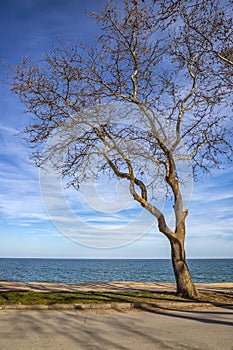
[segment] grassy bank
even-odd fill
[[[0,292],[0,305],[35,305],[39,304],[43,305],[62,304],[93,304],[121,302],[146,302],[150,303],[165,302],[180,302],[181,304],[184,302],[193,302],[193,300],[182,298],[177,296],[173,293],[169,292],[132,292],[128,291],[116,292],[52,292],[12,291]],[[204,302],[216,304],[220,303],[231,304],[233,305],[233,293],[228,291],[220,292],[208,292],[200,293],[197,302]]]

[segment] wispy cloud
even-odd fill
[[[187,239],[193,249],[199,245],[201,250],[206,249],[206,256],[211,255],[212,250],[212,257],[216,252],[217,256],[221,256],[221,249],[224,249],[222,256],[228,251],[233,250],[233,221],[232,210],[233,206],[232,183],[233,168],[231,167],[221,172],[215,173],[213,177],[203,184],[196,185],[192,198],[190,208],[190,213],[187,220]],[[216,251],[219,244],[219,252]],[[228,245],[224,245],[227,241]],[[229,253],[226,254],[229,258]]]
[[[28,150],[19,141],[15,136],[16,129],[10,128],[0,125],[1,136],[2,136],[0,143],[0,179],[1,183],[0,198],[0,212],[8,221],[21,219],[20,224],[31,224],[26,220],[43,220],[47,219],[41,200],[39,192],[38,179],[38,171],[26,162],[25,159],[28,154]]]

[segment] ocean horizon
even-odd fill
[[[62,283],[73,284],[121,281],[150,282],[175,282],[171,259],[105,259],[53,258],[0,258],[0,281],[25,282],[39,282]],[[233,282],[233,258],[223,258],[221,259],[188,259],[188,265],[195,283],[204,283]]]

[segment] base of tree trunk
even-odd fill
[[[181,243],[177,240],[176,242],[169,242],[171,243],[172,253],[172,262],[175,276],[176,280],[177,291],[177,295],[188,298],[195,299],[197,298],[198,294],[197,290],[193,281],[190,273],[188,267],[185,256],[185,252],[183,247]]]
[[[175,274],[176,278],[177,291],[176,294],[180,296],[188,298],[195,299],[198,297],[198,293],[191,276],[186,262],[181,261],[177,270],[177,265]]]

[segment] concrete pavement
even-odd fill
[[[233,310],[217,308],[210,311],[170,311],[166,310],[134,311],[99,310],[95,311],[41,311],[7,310],[0,310],[0,350],[7,350],[78,350],[86,349],[101,350],[112,350],[116,349],[123,350],[160,350],[164,349],[205,350],[233,350]]]

